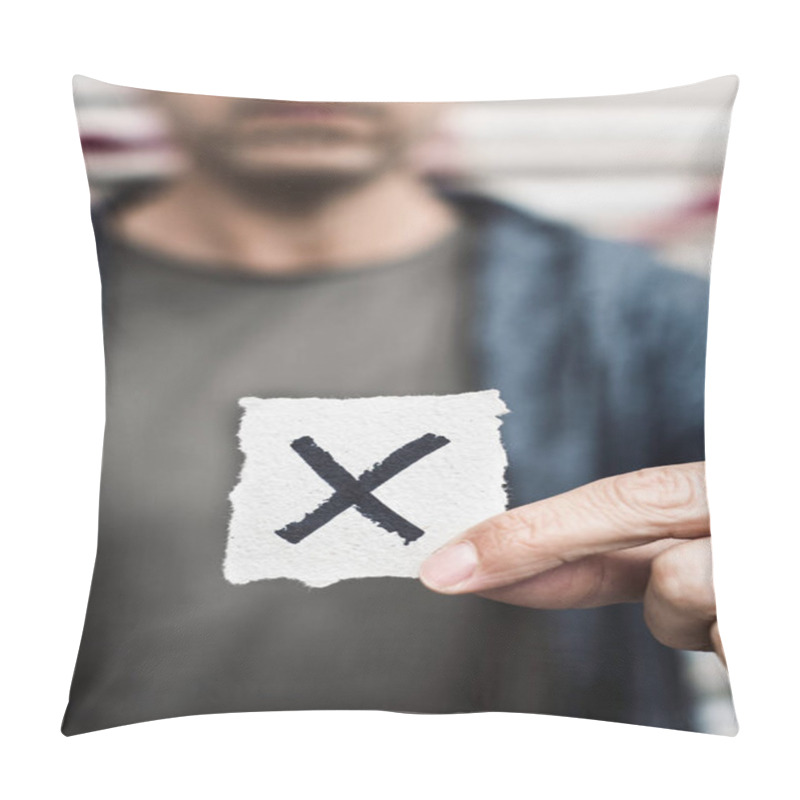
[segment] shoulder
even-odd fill
[[[633,345],[658,342],[684,330],[695,336],[704,331],[707,321],[709,283],[706,277],[687,272],[664,263],[651,248],[643,244],[593,235],[571,224],[504,200],[472,192],[460,191],[446,195],[460,206],[481,229],[484,243],[484,260],[491,275],[489,281],[502,282],[519,297],[546,298],[568,305],[564,311],[580,315],[600,339],[634,338]]]
[[[593,309],[599,323],[614,323],[639,339],[642,345],[667,346],[676,338],[704,337],[707,324],[709,292],[708,278],[665,264],[650,248],[634,243],[613,241],[580,233],[577,279],[581,286],[581,292]]]

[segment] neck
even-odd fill
[[[370,182],[340,190],[314,202],[281,202],[282,191],[275,192],[271,203],[269,193],[242,192],[194,173],[178,178],[152,198],[121,210],[114,221],[114,228],[126,239],[183,259],[234,265],[260,272],[290,272],[313,268],[345,269],[363,264],[403,258],[429,246],[455,229],[459,214],[419,178],[406,172],[389,172]]]

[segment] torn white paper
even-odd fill
[[[228,581],[238,585],[261,579],[292,578],[314,587],[324,587],[344,579],[384,576],[418,577],[420,564],[436,549],[477,522],[504,511],[507,503],[505,484],[506,455],[501,442],[499,417],[509,411],[495,389],[454,395],[356,398],[352,399],[271,399],[243,398],[239,441],[244,460],[239,483],[230,494],[232,509],[223,572]]]

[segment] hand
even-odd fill
[[[510,510],[480,523],[435,552],[422,565],[420,579],[429,588],[445,594],[475,593],[486,598],[516,605],[546,609],[583,608],[619,603],[643,601],[645,621],[656,639],[669,647],[692,650],[713,650],[726,663],[718,631],[712,578],[709,521],[706,495],[704,462],[646,469],[599,480],[560,495]]]

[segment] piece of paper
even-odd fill
[[[239,442],[244,460],[239,482],[230,495],[232,508],[223,572],[227,581],[238,585],[262,579],[292,578],[312,587],[324,587],[345,579],[385,576],[418,577],[420,564],[435,550],[471,526],[506,509],[505,475],[507,459],[500,437],[501,416],[509,411],[495,389],[454,395],[355,398],[351,399],[276,399],[242,398]]]

